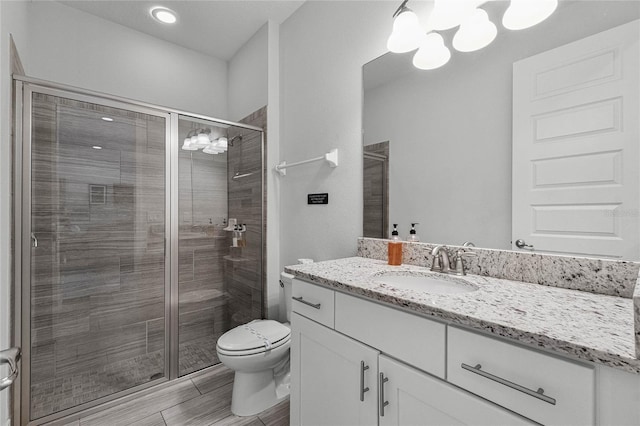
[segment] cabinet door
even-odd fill
[[[293,312],[291,320],[292,330],[291,363],[292,380],[291,385],[291,425],[329,425],[333,426],[346,425],[377,425],[377,351],[297,314]]]
[[[509,411],[397,361],[381,355],[379,359],[379,375],[385,382],[380,384],[380,406],[385,403],[384,408],[380,410],[380,426],[391,425],[419,425],[428,426],[465,425],[533,425],[530,421]]]

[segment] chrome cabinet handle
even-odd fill
[[[10,386],[18,376],[18,369],[17,362],[20,360],[21,352],[20,348],[11,348],[7,350],[0,351],[0,364],[4,364],[8,363],[10,368],[9,376],[0,379],[0,391]]]
[[[462,362],[461,367],[466,370],[511,388],[548,403],[552,405],[556,405],[556,399],[550,397],[544,394],[544,389],[540,388],[536,391],[530,389],[505,379],[487,372],[481,370],[481,364],[478,364],[473,367]]]
[[[366,366],[364,361],[361,361],[360,368],[360,401],[363,402],[364,400],[364,394],[368,391],[371,389],[368,387],[365,388],[365,371],[369,369],[369,366]]]
[[[304,300],[302,296],[298,297],[293,297],[293,299],[304,304],[312,307],[316,309],[320,309],[321,307],[321,303],[317,303],[315,304],[308,301]]]
[[[526,243],[523,239],[517,239],[515,242],[516,247],[520,249],[528,249],[533,250],[534,246]]]
[[[384,408],[389,405],[389,401],[385,401],[384,392],[384,383],[388,382],[388,377],[385,378],[383,372],[379,373],[379,413],[380,417],[384,417]]]
[[[32,246],[35,248],[39,247],[38,246],[38,240],[34,233],[32,231],[31,236],[33,243],[32,241]]]

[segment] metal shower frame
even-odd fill
[[[71,420],[112,406],[140,396],[140,392],[166,382],[186,380],[205,372],[211,367],[180,377],[178,375],[178,292],[178,158],[180,147],[178,124],[179,118],[203,120],[224,126],[230,126],[261,132],[261,194],[265,192],[265,137],[264,128],[188,112],[79,88],[14,74],[14,93],[13,188],[13,226],[15,230],[13,268],[13,345],[22,347],[23,356],[20,375],[13,387],[13,423],[37,425],[65,417]],[[165,344],[165,377],[128,389],[35,420],[30,422],[30,390],[31,330],[29,321],[23,321],[23,316],[30,314],[31,286],[31,132],[32,117],[31,104],[34,92],[143,113],[165,119],[167,149],[165,151]],[[262,310],[266,313],[265,253],[264,249],[265,197],[261,195],[261,267],[263,272],[260,279],[263,293]]]

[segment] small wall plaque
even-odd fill
[[[328,193],[318,193],[316,194],[308,194],[308,203],[309,205],[322,204],[328,204]]]

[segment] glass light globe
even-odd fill
[[[221,137],[214,141],[214,146],[219,147],[217,148],[227,149],[228,147],[228,139],[225,137]]]
[[[477,0],[436,0],[435,3],[434,8],[429,18],[429,28],[436,30],[445,30],[453,28],[460,25],[474,10],[481,1]]]
[[[202,132],[197,135],[197,139],[196,146],[199,148],[203,148],[209,145],[210,144],[210,140],[207,134],[203,132]]]
[[[425,38],[425,40],[413,57],[413,65],[417,68],[425,70],[429,70],[438,68],[446,64],[449,60],[451,56],[450,50],[444,45],[444,40],[440,34],[434,33],[429,33]]]
[[[199,149],[195,146],[191,144],[191,138],[185,138],[183,143],[182,150],[193,151],[197,150]]]
[[[490,21],[487,12],[481,9],[476,9],[461,25],[454,37],[452,43],[454,48],[461,52],[472,52],[483,48],[490,44],[495,38],[497,34],[497,27]]]
[[[211,144],[209,145],[203,149],[203,152],[207,154],[218,154],[223,152],[225,151],[214,146],[214,144]]]
[[[424,33],[420,27],[419,21],[417,15],[407,7],[394,19],[393,30],[387,41],[387,47],[389,51],[396,53],[403,53],[408,52],[417,48],[423,37]]]
[[[528,28],[537,24],[548,18],[556,9],[558,5],[558,0],[511,0],[510,5],[505,12],[502,21],[504,27],[511,30],[519,30]]]

